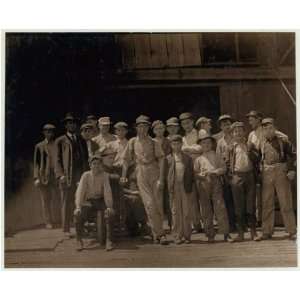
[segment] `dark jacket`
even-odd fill
[[[193,161],[191,157],[184,153],[182,153],[183,162],[184,166],[184,188],[186,193],[191,193],[193,188],[194,178]],[[174,156],[171,154],[166,157],[164,165],[165,169],[165,174],[167,174],[167,180],[169,193],[171,194],[174,192],[175,178],[175,161]]]

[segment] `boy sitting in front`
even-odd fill
[[[83,173],[76,191],[75,202],[75,209],[74,213],[77,242],[77,250],[79,251],[83,250],[84,246],[83,240],[82,240],[84,228],[84,224],[89,218],[95,210],[104,210],[105,212],[104,219],[105,217],[106,235],[106,250],[109,251],[113,249],[112,240],[112,230],[111,226],[114,213],[111,187],[109,180],[109,175],[103,169],[102,158],[99,154],[95,154],[89,159],[90,166],[90,170]]]

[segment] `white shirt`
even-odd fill
[[[253,169],[252,164],[249,158],[248,153],[247,145],[242,143],[240,144],[236,144],[235,147],[235,160],[234,171],[239,172],[248,172],[252,170]]]
[[[201,146],[197,144],[198,140],[198,132],[194,127],[192,130],[183,137],[183,144],[182,151],[189,155],[193,160],[200,155],[202,151]]]

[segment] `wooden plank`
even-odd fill
[[[121,50],[122,56],[122,64],[124,69],[131,69],[135,68],[135,49],[134,38],[132,34],[118,34],[116,40],[117,38],[117,43]]]
[[[182,34],[176,33],[171,33],[166,35],[167,48],[168,54],[168,63],[170,67],[174,67],[183,66],[184,64],[184,56],[183,43]]]
[[[135,58],[136,68],[150,68],[152,67],[151,56],[150,33],[144,33],[140,34],[136,33],[133,35],[135,43]]]
[[[167,34],[156,33],[152,33],[150,36],[151,51],[151,55],[152,67],[155,68],[161,67],[162,68],[168,66],[168,60],[167,45],[166,38]]]
[[[182,36],[183,41],[184,57],[184,64],[187,66],[194,66],[201,65],[200,46],[199,33],[183,33]]]

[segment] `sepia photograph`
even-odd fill
[[[296,32],[290,31],[132,31],[14,31],[3,31],[5,88],[4,155],[4,269],[45,268],[240,268],[298,268],[297,227],[297,162],[296,85]]]

